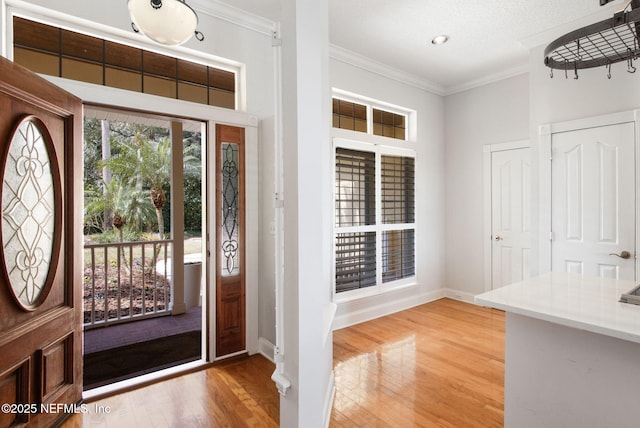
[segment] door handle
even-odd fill
[[[631,255],[629,251],[623,251],[619,254],[615,253],[611,253],[608,255],[616,256],[623,259],[628,259],[632,256]]]
[[[492,238],[496,241],[500,241],[504,239],[501,236],[497,235],[496,234],[494,238]]]

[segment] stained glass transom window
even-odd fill
[[[23,306],[31,307],[37,304],[45,288],[53,251],[55,216],[55,189],[50,159],[44,137],[36,122],[28,118],[19,125],[10,143],[3,176],[2,209],[2,240],[5,268],[14,295]]]

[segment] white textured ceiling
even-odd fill
[[[480,82],[516,73],[525,69],[528,63],[529,49],[538,44],[546,44],[565,32],[611,17],[615,11],[624,5],[625,0],[616,0],[602,8],[596,0],[329,0],[330,43],[410,74],[440,89],[446,93]],[[230,5],[276,21],[280,12],[280,0],[224,0]],[[451,38],[448,43],[438,46],[431,45],[431,39],[437,34],[446,34]]]

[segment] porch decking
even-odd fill
[[[89,329],[84,332],[84,372],[83,381],[85,390],[91,389],[200,359],[202,352],[201,327],[201,307],[193,307],[186,313],[174,316],[170,315],[110,325],[106,327]]]
[[[170,315],[111,325],[101,328],[85,330],[84,335],[84,355],[118,347],[147,341],[176,334],[192,331],[201,330],[202,326],[201,317],[201,307],[197,306],[189,309],[186,313],[174,316]]]
[[[174,293],[170,266],[171,241],[122,242],[114,244],[85,244],[84,303],[84,338],[83,349],[84,371],[83,381],[85,390],[94,388],[200,359],[202,354],[202,309],[198,306],[201,283],[200,276],[200,265],[193,263],[185,264],[184,282],[177,284],[183,287],[185,307],[189,308],[185,314],[171,315],[169,303]]]

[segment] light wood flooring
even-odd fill
[[[203,370],[188,374],[90,403],[86,414],[76,414],[63,423],[62,428],[191,428],[227,427],[231,428],[252,427],[279,427],[279,394],[270,378],[275,366],[260,354],[218,364]],[[109,413],[101,412],[97,409],[109,409]]]
[[[504,316],[502,312],[448,299],[443,299],[408,310],[334,332],[334,358],[336,393],[331,419],[331,427],[503,427],[504,341]],[[64,424],[64,428],[127,427],[267,427],[278,426],[279,396],[270,378],[274,366],[260,355],[232,361],[140,389],[90,403],[88,415],[75,415]],[[98,414],[93,411],[95,406],[110,406],[111,414]]]
[[[504,339],[504,313],[448,299],[442,299],[412,309],[334,332],[334,367],[336,390],[331,423],[331,427],[503,427]]]

